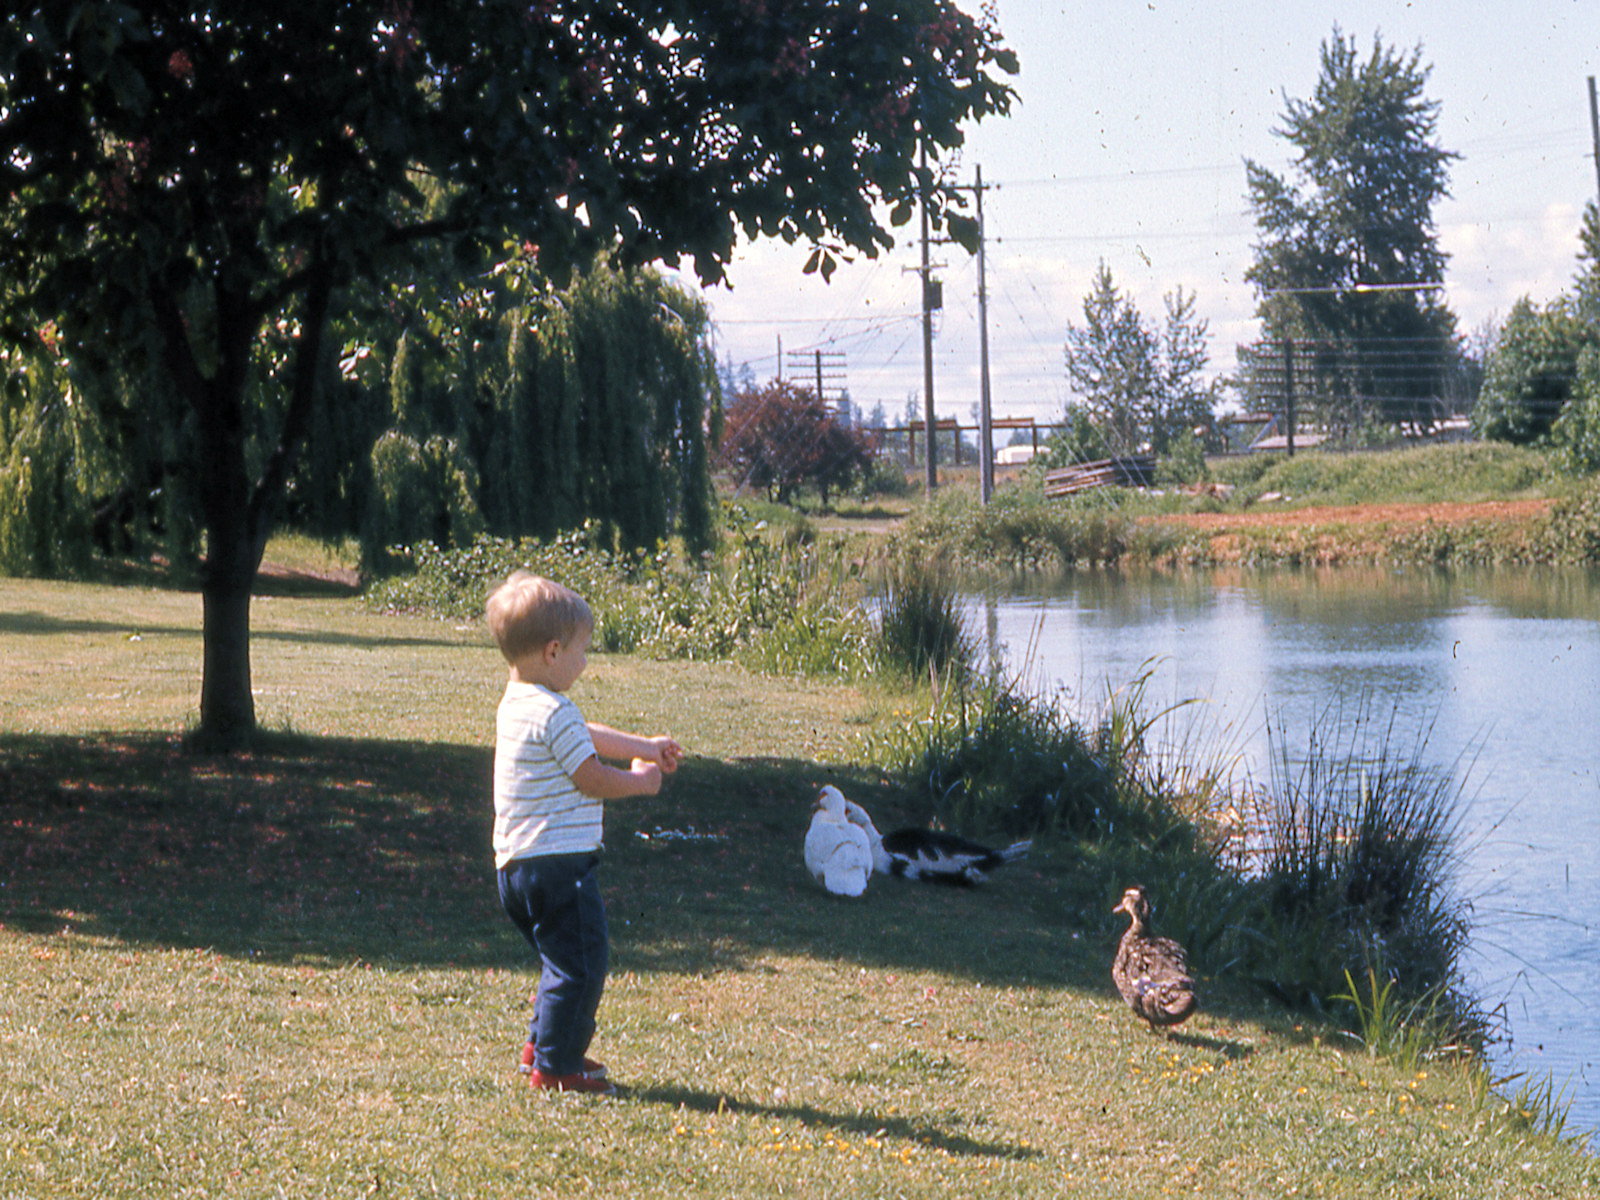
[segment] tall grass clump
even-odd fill
[[[1033,835],[1053,831],[1085,836],[1111,826],[1118,797],[1113,775],[1096,756],[1092,735],[1066,717],[1059,706],[1028,693],[1013,679],[995,671],[986,677],[971,673],[951,676],[936,689],[926,718],[874,736],[865,750],[869,759],[896,776],[926,804],[931,823],[970,834]]]
[[[886,667],[914,680],[932,677],[962,678],[972,669],[977,648],[962,619],[959,594],[952,580],[936,565],[903,558],[886,567],[878,601],[879,656]]]
[[[1334,1001],[1347,1005],[1346,1013],[1352,1033],[1372,1055],[1393,1059],[1404,1071],[1413,1072],[1425,1057],[1450,1040],[1456,1031],[1448,1022],[1448,1014],[1440,1012],[1445,989],[1441,986],[1409,1001],[1402,1000],[1397,991],[1398,978],[1391,975],[1381,981],[1377,970],[1369,964],[1364,978],[1359,984],[1348,968],[1344,972],[1347,990],[1332,997]]]
[[[997,831],[1013,835],[1061,834],[1083,839],[1111,838],[1148,852],[1176,833],[1185,844],[1204,840],[1188,818],[1211,798],[1198,794],[1217,785],[1213,772],[1165,767],[1146,742],[1151,728],[1173,709],[1152,710],[1145,692],[1152,671],[1148,668],[1126,688],[1108,689],[1104,706],[1088,719],[1074,719],[1061,698],[1031,691],[1019,676],[997,667],[984,675],[970,672],[940,681],[926,717],[904,728],[877,735],[867,752],[870,760],[898,774],[913,791],[925,797],[935,821],[969,833]]]
[[[1346,724],[1336,706],[1314,721],[1305,755],[1297,763],[1279,733],[1265,798],[1260,871],[1249,883],[1254,897],[1241,930],[1240,960],[1245,974],[1292,1005],[1330,1010],[1371,1044],[1403,1045],[1405,1026],[1428,1026],[1435,1041],[1481,1042],[1485,1023],[1463,983],[1460,961],[1469,934],[1463,904],[1451,887],[1460,859],[1461,788],[1454,773],[1426,762],[1427,730],[1409,748],[1396,743],[1393,720],[1381,728],[1372,720],[1370,699],[1361,700],[1354,721]]]
[[[1214,798],[1215,770],[1167,766],[1147,741],[1152,727],[1171,709],[1157,712],[1146,701],[1147,671],[1125,688],[1109,689],[1103,709],[1083,721],[1070,716],[1062,699],[1028,690],[1016,676],[994,670],[986,676],[968,675],[937,690],[925,719],[871,737],[863,755],[899,781],[923,808],[919,816],[930,824],[980,838],[1047,838],[1075,863],[1062,901],[1075,919],[1104,923],[1112,896],[1135,881],[1159,882],[1163,928],[1183,940],[1196,964],[1208,969],[1221,965],[1245,888],[1240,875],[1228,869],[1220,840],[1209,835],[1205,821],[1193,819]]]

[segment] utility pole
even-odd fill
[[[1295,429],[1296,423],[1294,381],[1294,342],[1292,338],[1286,337],[1284,341],[1284,370],[1286,439],[1287,457],[1293,457],[1295,452]]]
[[[1589,102],[1591,117],[1591,127],[1596,170],[1597,192],[1597,206],[1600,206],[1600,104],[1597,104],[1596,81],[1595,76],[1589,76],[1588,81]]]
[[[932,311],[933,288],[931,274],[929,243],[929,195],[926,142],[921,146],[921,260],[920,275],[922,291],[922,333],[924,372],[924,423],[927,436],[925,480],[927,495],[931,498],[937,489],[937,447],[934,390]]]
[[[983,217],[983,184],[980,164],[975,169],[976,212],[978,228],[977,266],[978,270],[978,313],[980,328],[980,491],[982,503],[987,504],[991,499],[994,488],[994,454],[986,311],[985,244]]]
[[[847,395],[846,356],[844,351],[815,348],[810,351],[789,351],[787,357],[788,378],[797,381],[809,375],[814,379],[815,394],[820,403],[828,404],[830,392],[842,403]]]

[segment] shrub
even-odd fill
[[[1473,430],[1483,439],[1527,444],[1546,439],[1562,409],[1573,394],[1578,362],[1585,340],[1584,324],[1569,298],[1563,296],[1541,309],[1524,296],[1513,307],[1486,362],[1483,385],[1472,415]]]
[[[1166,486],[1195,484],[1208,480],[1209,474],[1203,443],[1191,430],[1183,430],[1170,444],[1167,453],[1158,459],[1155,480],[1158,485]]]
[[[867,499],[877,496],[904,497],[913,494],[917,489],[904,467],[893,455],[880,451],[872,459],[868,468],[862,475],[859,491],[862,498]]]
[[[889,568],[878,606],[879,654],[885,665],[917,681],[932,673],[943,677],[962,676],[970,669],[976,651],[973,642],[965,628],[960,612],[959,597],[952,583],[936,567],[904,561]]]
[[[877,670],[877,650],[867,614],[851,597],[856,567],[846,560],[840,543],[818,545],[804,528],[776,532],[731,507],[722,558],[683,559],[664,546],[647,555],[620,556],[599,544],[605,533],[597,521],[546,542],[480,537],[465,549],[441,550],[429,542],[392,552],[414,568],[410,574],[380,580],[367,593],[368,603],[383,610],[429,613],[459,620],[477,620],[490,591],[515,569],[527,569],[571,586],[588,600],[595,617],[594,647],[606,652],[639,652],[663,659],[740,659],[761,670],[858,676]]]
[[[1548,557],[1557,562],[1583,565],[1600,564],[1600,480],[1591,480],[1587,484],[1555,502],[1550,511],[1544,533]]]
[[[1600,350],[1592,346],[1584,350],[1579,359],[1574,393],[1555,422],[1551,434],[1558,460],[1566,471],[1577,474],[1588,474],[1600,470]]]

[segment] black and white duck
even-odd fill
[[[845,800],[847,819],[865,830],[872,848],[874,869],[878,872],[922,881],[969,885],[983,882],[989,872],[1026,856],[1031,846],[1031,840],[1019,841],[998,850],[945,831],[912,827],[881,835],[866,812],[856,803]]]

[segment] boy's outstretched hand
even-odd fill
[[[668,736],[649,739],[655,750],[654,760],[664,774],[670,775],[676,771],[684,758],[685,752],[682,746],[674,739]]]

